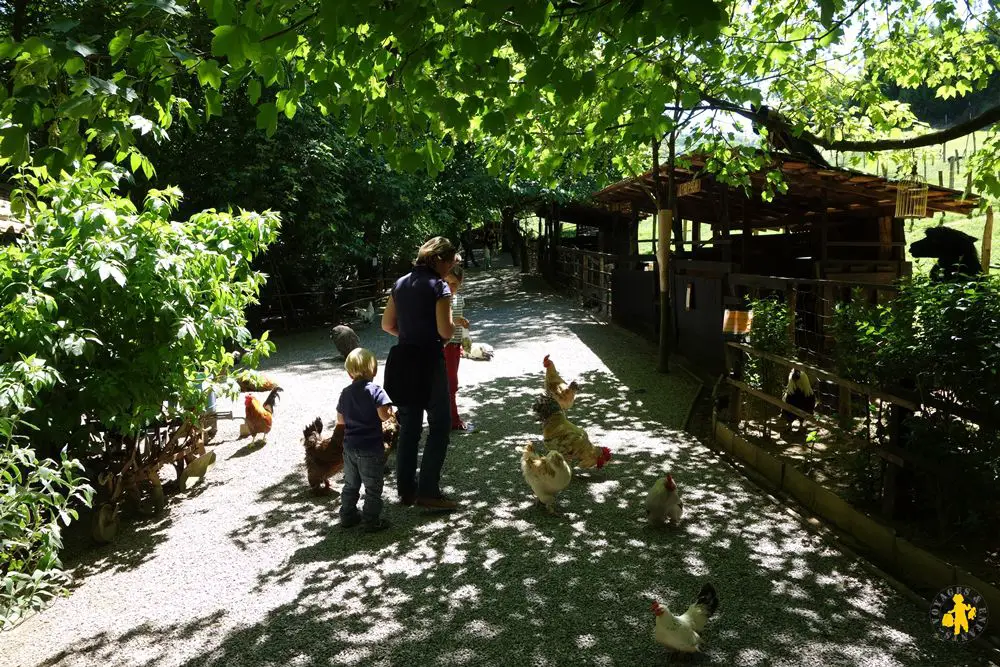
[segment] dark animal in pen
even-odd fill
[[[344,324],[333,327],[330,334],[339,353],[345,359],[352,350],[360,346],[360,340],[354,330]]]
[[[937,262],[930,272],[931,279],[940,282],[959,279],[963,277],[972,278],[979,276],[983,270],[975,246],[976,238],[958,230],[943,226],[926,228],[924,238],[914,242],[909,246],[910,256],[918,258],[936,258]]]
[[[799,369],[795,368],[790,371],[786,388],[782,396],[782,401],[807,413],[811,414],[815,411],[816,403],[816,396],[807,375]],[[797,419],[800,425],[804,425],[802,418],[784,409],[782,414],[789,428]]]
[[[767,141],[769,146],[775,151],[787,153],[817,165],[828,167],[829,164],[815,146],[804,139],[794,136],[789,128],[790,124],[787,119],[778,112],[770,109],[765,104],[759,107],[751,105],[751,109],[758,119],[752,121],[753,130],[755,134],[760,134],[758,127],[767,127],[768,132]],[[768,125],[768,121],[780,123],[781,127]]]

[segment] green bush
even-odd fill
[[[140,210],[129,200],[113,194],[114,177],[110,172],[84,169],[71,178],[58,182],[36,183],[39,199],[28,212],[33,230],[20,244],[0,249],[0,284],[7,285],[0,298],[0,365],[32,354],[57,371],[62,380],[38,391],[30,404],[38,410],[31,441],[42,457],[52,457],[68,443],[74,456],[87,440],[83,417],[119,434],[131,434],[166,416],[204,410],[209,388],[200,381],[207,376],[218,394],[235,394],[235,383],[223,379],[234,361],[223,346],[234,343],[252,349],[251,364],[270,351],[272,343],[252,340],[245,326],[244,308],[253,303],[266,276],[251,269],[251,261],[277,236],[278,214],[202,212],[181,223],[170,219],[182,196],[178,189],[150,190]]]
[[[201,212],[182,222],[169,219],[181,198],[178,189],[151,190],[140,208],[113,192],[118,174],[95,168],[92,161],[83,164],[74,176],[55,182],[26,177],[27,185],[38,194],[22,210],[31,228],[16,244],[0,247],[0,440],[0,576],[0,611],[5,625],[64,589],[65,577],[60,568],[61,528],[76,517],[76,509],[90,502],[92,491],[77,475],[91,445],[87,420],[125,437],[167,417],[198,414],[206,407],[209,390],[234,397],[239,390],[229,374],[234,359],[225,346],[238,345],[251,351],[244,359],[251,366],[273,349],[273,342],[252,339],[245,326],[244,308],[255,301],[265,276],[251,269],[251,261],[276,238],[279,221],[276,214]]]
[[[932,473],[919,475],[918,503],[936,511],[941,525],[973,520],[972,504],[956,497],[992,499],[1000,476],[1000,278],[993,276],[965,282],[935,282],[921,276],[902,283],[899,295],[891,304],[866,305],[857,296],[852,303],[839,305],[834,313],[833,330],[838,370],[848,378],[891,390],[901,387],[916,391],[923,408],[905,420],[906,440],[901,444],[934,466]],[[940,479],[961,480],[962,493],[942,505]],[[978,426],[940,406],[959,406],[980,415]],[[996,501],[979,502],[978,514],[985,508],[997,516]],[[888,429],[880,428],[881,437],[887,437]]]
[[[776,298],[765,298],[748,302],[753,314],[753,320],[749,335],[748,344],[758,350],[789,358],[794,353],[794,343],[791,333],[793,313],[784,302]],[[780,397],[786,383],[787,371],[776,363],[748,354],[745,370],[748,383],[754,384],[767,393]]]
[[[23,417],[27,407],[24,402],[32,393],[59,380],[57,373],[36,358],[28,358],[0,367],[0,506],[0,631],[12,626],[28,611],[39,608],[54,596],[65,590],[66,579],[58,555],[62,545],[61,529],[77,517],[76,506],[89,503],[93,490],[77,476],[82,466],[62,451],[59,461],[39,460],[24,440],[13,435],[15,426]]]

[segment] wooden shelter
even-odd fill
[[[796,338],[803,348],[822,353],[825,343],[823,320],[831,315],[833,303],[849,294],[852,286],[864,286],[874,299],[880,298],[879,286],[887,287],[912,270],[905,258],[905,220],[895,218],[896,183],[879,176],[841,168],[823,167],[780,155],[772,166],[750,175],[751,192],[721,183],[705,169],[707,158],[695,155],[683,157],[675,171],[678,194],[675,220],[686,233],[674,234],[670,271],[678,351],[710,371],[721,371],[724,361],[722,322],[724,309],[741,307],[746,297],[770,290],[783,294],[796,311]],[[656,335],[659,320],[655,254],[638,254],[639,220],[656,214],[652,171],[610,186],[595,194],[591,205],[554,206],[538,214],[546,219],[539,264],[555,278],[566,278],[575,266],[577,286],[584,290],[594,282],[586,275],[598,262],[610,280],[608,309],[614,319],[645,334]],[[929,186],[927,213],[945,212],[970,213],[979,202],[952,189]],[[568,247],[574,242],[562,239],[560,225],[567,222],[596,229],[598,242],[585,250]],[[760,195],[770,170],[781,170],[788,190],[767,202]],[[665,184],[667,167],[659,168]]]

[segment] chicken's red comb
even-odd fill
[[[598,458],[597,467],[599,469],[603,467],[612,457],[610,449],[606,447],[600,447],[601,452]]]
[[[660,609],[660,605],[658,601],[654,600],[653,600],[651,604],[651,609],[654,613],[656,612]]]
[[[547,354],[543,359],[543,367],[549,367],[552,363],[549,358],[550,355]]]

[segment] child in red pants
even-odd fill
[[[456,326],[454,335],[444,348],[444,353],[449,384],[451,413],[451,430],[471,430],[471,424],[467,424],[462,421],[458,413],[456,401],[456,395],[458,387],[458,370],[462,349],[462,338],[463,328],[469,328],[469,322],[464,316],[464,299],[460,292],[464,277],[464,269],[460,264],[456,264],[445,278],[452,293],[452,307],[454,322]]]

